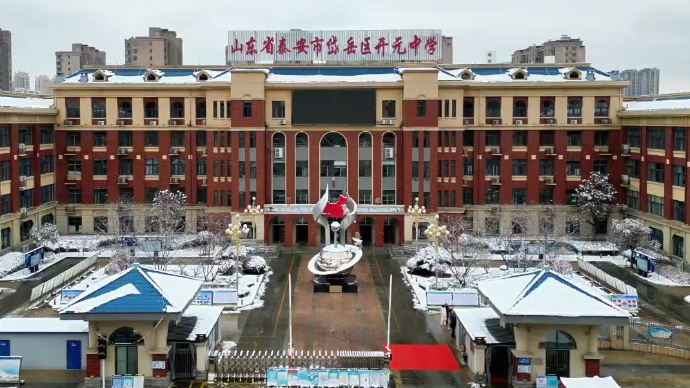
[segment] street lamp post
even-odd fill
[[[414,218],[415,234],[415,252],[417,253],[418,248],[419,226],[419,220],[420,216],[426,213],[426,210],[424,206],[419,207],[419,197],[415,197],[415,206],[410,205],[407,210],[408,214]]]
[[[250,216],[252,221],[253,235],[253,239],[256,240],[258,229],[255,225],[255,220],[257,215],[263,215],[264,210],[260,207],[262,206],[256,204],[256,197],[252,197],[252,204],[247,206],[247,207],[244,211],[245,214]]]
[[[240,249],[241,247],[240,242],[241,238],[248,236],[249,230],[246,225],[242,225],[239,221],[235,224],[229,224],[225,232],[228,237],[235,242],[236,246],[235,266],[235,270],[236,284],[238,295],[239,297],[239,263]]]
[[[436,287],[438,290],[438,270],[440,266],[440,260],[439,245],[442,239],[446,238],[450,235],[450,231],[447,229],[445,225],[439,225],[439,215],[435,215],[435,223],[427,228],[425,231],[425,235],[434,243],[435,250],[437,257],[437,261],[435,269],[436,277]]]

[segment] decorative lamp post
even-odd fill
[[[435,223],[427,228],[424,233],[434,244],[435,250],[437,256],[436,273],[436,286],[438,286],[438,270],[440,266],[440,262],[439,245],[442,239],[446,238],[450,236],[450,232],[445,225],[439,225],[439,215],[435,215]]]
[[[253,239],[256,240],[256,237],[258,228],[256,227],[255,220],[256,216],[263,215],[264,210],[260,207],[262,206],[256,204],[256,197],[252,197],[252,204],[247,206],[247,207],[244,211],[245,214],[250,216],[252,221],[253,235]]]
[[[236,283],[238,294],[239,296],[239,266],[240,246],[240,240],[248,235],[249,230],[246,224],[243,225],[239,223],[233,224],[229,224],[225,232],[228,237],[235,242],[236,246],[235,267]]]
[[[419,199],[417,196],[415,199],[415,204],[413,207],[412,205],[408,206],[407,213],[412,216],[414,220],[415,232],[415,253],[418,249],[419,225],[419,219],[421,215],[426,214],[426,210],[424,206],[419,207]]]

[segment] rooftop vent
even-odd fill
[[[589,81],[595,81],[595,76],[594,71],[590,70],[586,72],[586,80]]]
[[[87,83],[88,81],[88,77],[87,73],[81,73],[79,81],[81,83]]]

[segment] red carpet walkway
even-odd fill
[[[452,352],[451,348],[447,345],[397,345],[391,344],[392,358],[390,365],[390,370],[407,371],[420,371],[424,370],[431,371],[459,371],[460,368]]]

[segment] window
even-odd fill
[[[650,232],[651,230],[650,236],[651,240],[653,240],[659,242],[660,246],[660,247],[663,251],[663,232],[659,229],[653,228],[655,227],[650,227]]]
[[[543,100],[541,103],[540,116],[544,118],[553,118],[555,115],[554,102],[550,100]]]
[[[145,174],[148,175],[159,175],[160,169],[160,163],[158,159],[146,159],[145,164]]]
[[[299,189],[297,190],[296,191],[296,203],[299,204],[307,204],[309,203],[308,194],[308,190],[306,189]]]
[[[80,118],[80,106],[79,102],[73,101],[71,101],[67,103],[67,108],[66,117],[69,118]]]
[[[44,174],[53,173],[54,171],[53,156],[42,156],[41,159],[41,174]]]
[[[523,159],[513,159],[513,166],[512,170],[513,176],[526,176],[527,174],[527,160]]]
[[[93,119],[106,118],[106,105],[104,101],[97,101],[93,103],[92,108],[92,115]]]
[[[119,146],[122,147],[129,147],[133,146],[133,133],[128,131],[120,131],[118,136],[119,138]]]
[[[608,160],[603,160],[599,159],[601,160],[595,160],[594,163],[594,171],[598,172],[602,174],[607,175],[608,173]]]
[[[10,207],[11,195],[9,194],[5,194],[0,196],[0,210],[2,214],[7,214],[11,212],[11,205]]]
[[[523,118],[527,117],[527,103],[523,100],[518,100],[514,102],[513,113],[513,117]]]
[[[512,196],[513,200],[513,204],[518,205],[522,205],[526,204],[527,193],[527,189],[513,189]]]
[[[197,204],[205,204],[208,202],[207,193],[207,189],[202,187],[198,187],[197,190]]]
[[[158,147],[159,145],[159,132],[153,131],[145,131],[145,147]]]
[[[220,110],[220,118],[225,118],[225,102],[221,101],[219,102]],[[228,105],[228,107],[228,113],[230,110]]]
[[[566,233],[570,235],[580,235],[580,221],[578,220],[569,220],[567,221],[566,222]]]
[[[296,177],[308,177],[309,175],[309,170],[308,161],[307,161],[299,160],[301,161],[296,161]],[[365,161],[360,161],[360,163],[364,162]]]
[[[594,134],[594,145],[597,146],[608,146],[609,144],[609,132],[607,131],[596,131]]]
[[[386,100],[382,101],[382,117],[385,118],[395,118],[396,116],[396,101],[394,100]]]
[[[676,235],[673,235],[672,239],[673,249],[673,255],[678,256],[676,257],[684,258],[684,238]]]
[[[28,177],[33,175],[33,166],[32,159],[28,158],[24,158],[26,159],[20,159],[19,162],[19,172],[20,176],[26,176]],[[80,165],[80,163],[82,162],[78,161]]]
[[[580,176],[581,174],[580,164],[580,160],[568,160],[567,163],[566,168],[566,172],[568,176]]]
[[[568,104],[567,113],[567,117],[572,117],[576,118],[582,116],[582,104],[580,100],[571,100]]]
[[[471,99],[467,99],[463,100],[463,117],[468,118],[473,118],[474,116],[474,102],[472,97]]]
[[[52,184],[50,185],[42,186],[41,189],[41,203],[45,204],[49,202],[54,201],[54,185]]]
[[[664,202],[663,197],[656,196],[654,195],[648,194],[648,209],[650,213],[659,216],[664,216]]]
[[[152,102],[147,102],[145,106],[145,118],[153,119],[158,118],[158,107],[157,102],[154,102],[150,101]]]
[[[546,349],[546,358],[545,363],[546,369],[546,373],[550,375],[555,375],[559,377],[569,377],[570,365],[570,350],[578,348],[572,336],[566,332],[558,330],[545,335],[539,345],[539,349]]]
[[[452,100],[451,103],[451,117],[457,117],[457,100]]]
[[[430,148],[431,141],[430,140],[430,132],[428,131],[423,131],[423,147],[426,148]]]
[[[272,101],[272,117],[275,118],[285,118],[285,101]]]
[[[327,161],[321,160],[321,177],[347,177],[347,166],[346,161]]]
[[[497,100],[487,100],[486,105],[486,117],[489,118],[500,118],[501,116],[501,106],[499,101]]]
[[[239,164],[239,177],[241,178],[245,178],[246,176],[246,162],[244,161],[240,161]]]
[[[106,147],[107,145],[107,137],[106,132],[103,131],[93,132],[93,140],[92,145],[95,147]]]
[[[198,159],[197,162],[197,175],[207,175],[207,159]]]
[[[1,162],[0,163],[0,181],[7,181],[11,180],[11,166],[10,161],[3,161]]]
[[[206,101],[198,101],[196,105],[196,118],[199,119],[205,119],[206,117]]]
[[[387,205],[391,205],[395,204],[395,190],[383,190],[382,200],[382,204]]]
[[[185,133],[182,131],[175,131],[171,133],[171,146],[174,147],[184,147],[185,137]]]
[[[469,188],[464,188],[463,191],[463,203],[466,205],[470,205],[474,204],[473,191],[473,189]]]
[[[97,204],[106,204],[108,201],[108,190],[106,189],[100,188],[102,189],[94,189],[94,203]]]
[[[577,147],[581,146],[581,132],[577,131],[567,131],[567,146],[570,147]]]
[[[485,193],[486,199],[486,204],[499,204],[500,198],[500,193],[499,189],[491,188],[487,188]]]
[[[308,143],[309,139],[307,135],[303,133],[298,133],[300,134],[297,134],[295,139],[296,141],[296,147],[302,147],[306,148],[310,145]]]
[[[170,113],[170,117],[173,119],[180,118],[184,118],[184,104],[181,102],[177,101],[171,103]]]
[[[257,178],[257,162],[253,161],[251,161],[250,164],[250,178]]]
[[[52,144],[54,141],[54,130],[52,126],[42,126],[40,130],[40,140],[41,144]]]
[[[29,145],[33,144],[32,140],[32,136],[31,127],[19,127],[18,134],[18,139],[19,143],[23,143],[24,144]]]
[[[686,149],[686,133],[684,129],[674,129],[673,132],[674,137],[674,141],[673,150],[676,151],[685,151]]]
[[[273,165],[273,176],[276,177],[285,177],[285,163],[281,162],[274,162]]]
[[[9,248],[11,244],[10,245],[11,228],[7,227],[9,228],[3,228],[0,232],[2,246],[2,250],[3,249]]]
[[[496,159],[487,159],[486,162],[486,175],[489,176],[499,176],[500,174],[500,160]]]
[[[359,177],[371,177],[372,175],[372,161],[370,160],[360,160],[359,163]],[[413,164],[416,162],[412,162]]]
[[[595,104],[595,117],[609,117],[609,105],[608,101],[604,100],[598,100]]]
[[[665,141],[665,130],[661,129],[650,129],[649,132],[649,148],[664,150],[666,146]]]
[[[133,161],[130,159],[123,159],[119,160],[119,175],[133,175]]]
[[[420,176],[419,169],[419,162],[417,161],[413,161],[412,164],[412,168],[411,170],[413,179],[419,179],[419,174]]]
[[[68,217],[68,233],[81,233],[82,229],[82,218],[80,217]]]
[[[67,134],[67,146],[72,147],[79,147],[81,144],[81,133],[77,131],[68,131]]]
[[[132,105],[130,101],[122,101],[119,103],[118,110],[118,118],[132,118]]]
[[[463,162],[463,175],[472,176],[473,174],[473,160],[469,159],[464,159]]]
[[[391,165],[385,164],[387,165],[383,165],[383,174],[382,172],[384,178],[387,177],[394,178],[395,176],[395,165]]]
[[[627,205],[629,208],[638,210],[640,209],[639,196],[639,191],[629,190],[627,190]]]
[[[119,191],[119,196],[120,200],[129,202],[133,201],[134,197],[133,188],[120,188]]]
[[[660,183],[664,183],[665,166],[661,163],[649,162],[648,164],[649,168],[648,173],[648,180],[654,182]]]
[[[553,131],[540,131],[540,135],[539,133],[540,139],[540,146],[554,146],[555,142],[555,135]]]
[[[0,147],[9,147],[10,139],[10,134],[9,127],[0,127]]]
[[[641,133],[640,129],[628,129],[628,142],[630,147],[637,147],[637,148],[641,147]]]
[[[640,176],[640,162],[641,161],[637,160],[628,159],[627,164],[627,173],[630,179],[631,178],[639,178]]]
[[[540,189],[539,192],[539,203],[543,205],[553,204],[553,189],[549,188],[545,188],[547,189]]]
[[[499,131],[486,131],[486,145],[489,146],[500,146],[500,139],[501,139]]]
[[[419,132],[416,131],[412,133],[412,147],[415,148],[419,148]]]
[[[427,106],[426,101],[422,100],[418,100],[417,103],[417,117],[426,117],[426,110]]]
[[[674,200],[673,201],[673,214],[674,220],[682,222],[685,222],[685,202]]]
[[[116,365],[115,369],[115,373],[119,375],[133,375],[138,374],[138,346],[115,346],[115,361]]]
[[[686,169],[684,166],[674,165],[674,178],[673,185],[676,186],[681,187],[685,187],[686,183]]]
[[[94,217],[94,232],[99,233],[108,233],[108,217],[102,216],[96,216],[98,217]]]
[[[185,175],[185,161],[182,159],[174,159],[172,162],[172,169],[171,174],[174,175]]]
[[[372,204],[372,194],[371,190],[359,190],[359,203],[364,204]]]
[[[77,204],[82,203],[82,195],[81,188],[68,188],[68,203],[73,204]]]
[[[278,204],[284,204],[285,202],[285,190],[273,190],[273,202],[271,203]]]
[[[500,221],[498,217],[494,216],[489,216],[485,218],[485,233],[489,235],[495,235],[500,233]]]
[[[519,130],[521,131],[514,131],[512,140],[513,146],[527,146],[527,131]]]
[[[541,159],[539,162],[539,175],[542,176],[554,176],[554,160],[552,159]]]
[[[197,131],[196,134],[196,145],[199,146],[206,146],[207,144],[207,135],[205,131]]]
[[[251,118],[252,116],[252,102],[250,101],[243,101],[243,117],[246,118]]]
[[[370,134],[366,133],[362,133],[359,137],[359,147],[362,148],[368,148],[372,147],[372,139]]]

